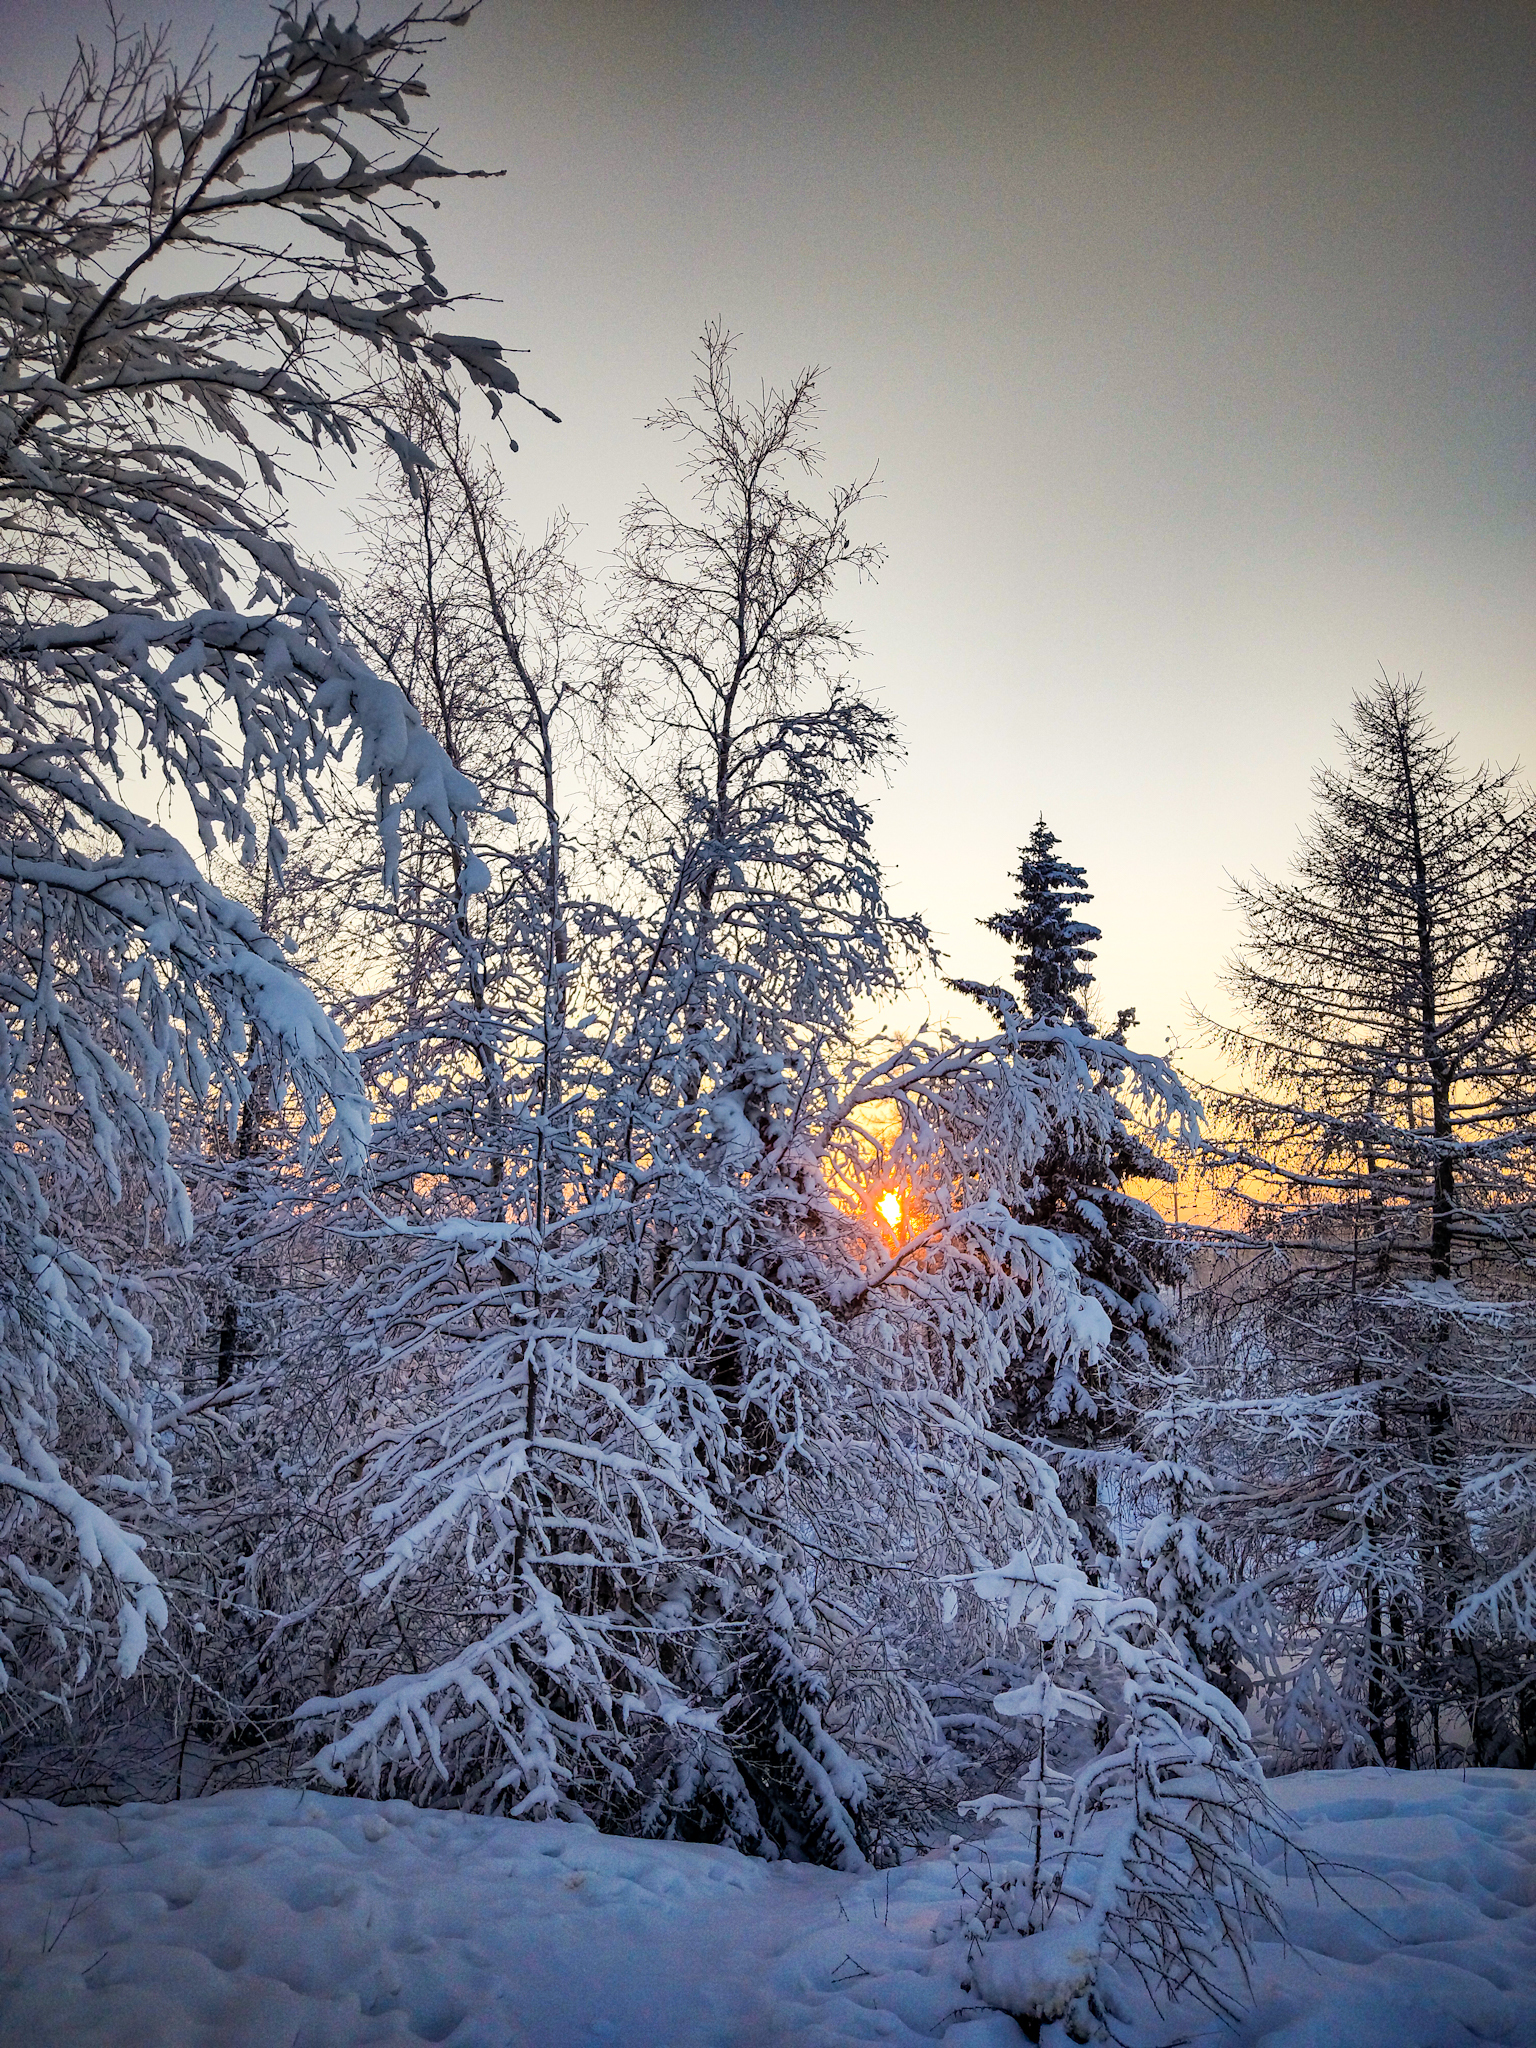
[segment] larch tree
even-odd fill
[[[1233,1539],[1249,1561],[1246,1596],[1253,1661],[1264,1669],[1277,1743],[1292,1758],[1413,1763],[1457,1753],[1483,1761],[1536,1755],[1536,1472],[1529,1450],[1530,1255],[1536,1063],[1536,805],[1510,772],[1464,768],[1432,726],[1419,685],[1385,679],[1356,699],[1341,766],[1318,772],[1316,811],[1287,880],[1257,878],[1237,891],[1249,930],[1228,978],[1243,1017],[1212,1040],[1245,1082],[1208,1092],[1217,1134],[1206,1157],[1240,1224],[1218,1268],[1229,1359],[1221,1402],[1201,1404],[1237,1483],[1226,1512]]]

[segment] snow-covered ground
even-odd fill
[[[19,2048],[331,2048],[331,2044],[446,2042],[457,2048],[689,2048],[949,2040],[952,2048],[1001,2048],[1024,2038],[1011,2022],[968,2006],[964,1943],[933,1938],[955,1919],[952,1869],[942,1855],[863,1877],[750,1861],[724,1849],[608,1839],[582,1827],[491,1820],[268,1789],[173,1805],[62,1809],[27,1801],[0,1809],[0,2043]],[[1331,1859],[1335,1896],[1294,1875],[1286,1888],[1293,1946],[1261,1948],[1252,2011],[1234,2029],[1190,2013],[1159,2024],[1147,2009],[1130,2038],[1285,2048],[1452,2048],[1470,2042],[1536,2043],[1536,1777],[1494,1770],[1442,1776],[1362,1771],[1281,1779],[1272,1789],[1316,1853]]]

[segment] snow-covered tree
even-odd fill
[[[341,1033],[248,905],[215,884],[175,831],[280,874],[287,836],[302,811],[324,811],[327,771],[345,758],[374,793],[387,874],[398,868],[401,818],[421,817],[461,850],[475,792],[395,683],[372,668],[340,629],[336,586],[303,558],[282,523],[284,469],[318,450],[350,457],[378,435],[367,366],[410,361],[428,378],[479,385],[497,409],[519,386],[497,343],[446,329],[452,305],[411,211],[416,191],[449,176],[412,122],[420,56],[452,14],[418,6],[373,29],[285,11],[246,77],[225,91],[201,58],[184,72],[148,33],[81,55],[64,89],[8,142],[0,175],[0,470],[0,718],[0,1003],[0,1517],[6,1668],[59,1697],[83,1680],[115,1629],[117,1670],[131,1674],[168,1615],[155,1560],[190,1392],[166,1288],[134,1271],[155,1235],[182,1246],[194,1228],[193,1202],[174,1158],[175,1119],[194,1105],[214,1105],[235,1133],[258,1085],[274,1108],[295,1105],[308,1150],[350,1171],[367,1157],[371,1108]],[[115,1217],[135,1209],[144,1246],[126,1258],[120,1230],[95,1228],[103,1197]],[[408,471],[420,458],[406,437],[383,429]],[[466,893],[483,878],[467,851],[459,876]],[[176,829],[143,814],[162,804]]]
[[[857,1856],[858,1772],[822,1725],[827,1686],[810,1639],[825,1630],[794,1570],[792,1521],[756,1498],[828,1431],[834,1334],[806,1232],[849,1227],[812,1166],[783,1154],[795,1111],[827,1086],[826,1037],[844,1033],[854,993],[896,983],[895,955],[913,932],[885,913],[854,779],[888,741],[888,725],[838,685],[816,696],[847,644],[821,607],[849,552],[846,493],[824,515],[793,500],[784,479],[808,460],[809,381],[751,413],[731,398],[724,339],[709,337],[695,415],[667,414],[699,460],[699,525],[647,498],[631,522],[624,586],[602,653],[610,731],[620,736],[594,765],[570,689],[594,645],[572,667],[562,636],[580,609],[546,555],[520,549],[502,527],[493,482],[441,410],[411,431],[437,468],[417,473],[415,501],[388,514],[370,616],[400,621],[375,658],[399,675],[450,754],[528,821],[474,842],[492,875],[468,925],[454,926],[451,877],[420,893],[407,855],[397,904],[378,929],[389,950],[356,1019],[382,1035],[362,1060],[395,1105],[375,1144],[387,1229],[350,1224],[362,1263],[342,1307],[372,1419],[344,1491],[385,1544],[381,1562],[356,1551],[363,1604],[401,1616],[414,1682],[398,1684],[403,1639],[365,1627],[366,1656],[333,1672],[323,1769],[529,1812],[574,1798],[606,1816],[720,1832],[758,1850]],[[681,646],[698,695],[679,692],[668,660]],[[570,835],[566,806],[587,802],[585,834]],[[610,779],[592,800],[580,786],[597,768]]]
[[[603,758],[623,800],[593,803],[608,839],[560,828],[581,874],[572,886],[557,1106],[527,1096],[542,1044],[525,1011],[499,1028],[501,1178],[473,1168],[492,1099],[427,1088],[379,1134],[394,1168],[385,1229],[356,1217],[357,1275],[339,1305],[371,1420],[330,1481],[354,1573],[356,1637],[306,1711],[326,1777],[525,1812],[584,1809],[607,1822],[847,1864],[876,1847],[900,1776],[943,1745],[917,1673],[935,1655],[935,1581],[984,1561],[1012,1499],[1026,1541],[1040,1461],[985,1426],[999,1379],[1020,1347],[1087,1373],[1112,1328],[1060,1236],[1017,1215],[1068,1105],[1110,1118],[1077,1035],[1050,1063],[1019,1058],[1017,1017],[1000,1038],[903,1046],[862,1064],[850,1030],[855,1000],[892,984],[919,931],[886,913],[855,783],[889,733],[840,679],[847,641],[823,609],[835,570],[850,558],[843,499],[819,513],[785,487],[809,455],[810,380],[744,408],[731,391],[724,340],[708,337],[693,408],[664,416],[691,454],[701,510],[692,520],[643,499],[604,651],[610,737]],[[1161,1063],[1094,1040],[1100,1065],[1187,1115]],[[489,977],[506,941],[495,883],[481,900],[476,945]],[[896,1244],[872,1203],[893,1181],[907,1189],[907,1226]],[[456,529],[464,507],[441,449],[438,514]],[[545,1207],[530,1202],[528,1164],[541,1143],[551,1164]],[[472,1069],[433,1053],[425,1075]],[[465,1136],[443,1144],[447,1100]],[[436,645],[449,608],[411,646]],[[427,559],[420,510],[411,561]]]
[[[1257,877],[1236,892],[1249,932],[1228,973],[1244,1021],[1214,1035],[1219,1049],[1248,1068],[1251,1086],[1211,1094],[1227,1128],[1216,1161],[1237,1181],[1251,1219],[1311,1224],[1309,1246],[1341,1276],[1454,1279],[1504,1264],[1528,1227],[1536,1088],[1529,1051],[1536,1010],[1536,920],[1531,911],[1536,854],[1536,807],[1510,771],[1460,769],[1452,743],[1433,732],[1421,688],[1398,679],[1356,698],[1352,729],[1340,731],[1345,766],[1318,771],[1316,816],[1285,882]]]
[[[1529,1360],[1533,1331],[1529,1281],[1536,1018],[1536,806],[1509,773],[1459,768],[1452,746],[1434,733],[1418,686],[1384,680],[1356,700],[1342,768],[1318,773],[1316,813],[1287,881],[1256,880],[1238,892],[1249,932],[1230,974],[1244,1018],[1215,1039],[1247,1084],[1211,1092],[1218,1136],[1207,1157],[1241,1227],[1224,1241],[1212,1301],[1223,1308],[1227,1363],[1201,1410],[1238,1482],[1223,1511],[1231,1541],[1246,1559],[1253,1660],[1265,1663],[1275,1736],[1287,1757],[1336,1761],[1529,1758],[1536,1733]]]
[[[1076,917],[1075,912],[1092,901],[1084,869],[1061,858],[1055,851],[1060,842],[1041,815],[1021,853],[1015,874],[1016,904],[983,920],[984,927],[1003,939],[1014,949],[1018,1004],[1032,1021],[1066,1023],[1088,1030],[1090,1021],[1083,1000],[1094,984],[1090,963],[1102,931]]]
[[[1214,1964],[1227,1943],[1242,1949],[1271,1908],[1253,1837],[1265,1814],[1261,1776],[1242,1716],[1159,1623],[1156,1602],[1113,1582],[1066,1505],[1061,1452],[990,1425],[996,1392],[1021,1349],[1089,1379],[1113,1335],[1109,1315],[1074,1266],[1070,1239],[1023,1218],[1024,1199],[1063,1119],[1092,1087],[1091,1065],[1021,1058],[1029,1029],[1016,1023],[994,1040],[902,1048],[857,1082],[858,1106],[896,1113],[897,1130],[868,1180],[903,1187],[903,1222],[856,1302],[850,1340],[882,1358],[893,1435],[910,1448],[908,1484],[863,1511],[854,1492],[843,1547],[871,1552],[883,1526],[886,1554],[939,1623],[914,1621],[902,1655],[934,1706],[930,1768],[993,1834],[956,1848],[959,1903],[952,1933],[971,1945],[971,1983],[982,2001],[1015,2014],[1031,2032],[1060,2021],[1072,2039],[1095,2039],[1115,2008],[1115,1968],[1140,1973],[1158,1995],[1224,2000]],[[1103,1043],[1148,1120],[1192,1138],[1197,1112],[1163,1062]]]
[[[1102,935],[1075,914],[1092,900],[1083,869],[1059,857],[1057,837],[1041,818],[1020,856],[1016,905],[983,921],[1015,948],[1014,989],[962,979],[952,985],[984,1004],[1002,1025],[1025,1024],[1016,1034],[1019,1058],[1080,1076],[1079,1089],[1062,1089],[1063,1111],[1016,1209],[1020,1219],[1051,1229],[1069,1246],[1075,1270],[1110,1318],[1112,1336],[1089,1378],[1046,1368],[1040,1358],[1021,1351],[998,1398],[998,1425],[1041,1434],[1086,1453],[1070,1488],[1073,1508],[1099,1550],[1114,1552],[1116,1540],[1099,1502],[1097,1453],[1130,1440],[1139,1412],[1158,1401],[1177,1364],[1170,1292],[1184,1272],[1180,1249],[1158,1212],[1128,1190],[1134,1180],[1169,1182],[1175,1170],[1149,1143],[1116,1092],[1126,1070],[1119,1054],[1135,1012],[1121,1011],[1113,1030],[1100,1039],[1090,1019],[1092,943]]]

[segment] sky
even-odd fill
[[[447,189],[432,234],[445,280],[499,302],[459,321],[526,349],[525,383],[564,423],[525,418],[508,474],[514,512],[533,531],[564,506],[598,567],[640,485],[675,489],[675,455],[642,421],[688,385],[699,330],[717,316],[741,337],[739,372],[751,384],[821,365],[828,478],[879,474],[860,532],[887,550],[880,580],[845,591],[865,688],[901,719],[909,754],[875,803],[895,903],[927,916],[955,974],[1004,974],[1006,950],[974,922],[1007,903],[1016,851],[1042,812],[1094,888],[1103,1008],[1138,1007],[1144,1050],[1190,1040],[1189,1003],[1219,1006],[1219,965],[1239,937],[1227,876],[1285,867],[1336,722],[1379,669],[1422,676],[1433,713],[1471,759],[1536,762],[1536,564],[1532,432],[1536,305],[1536,10],[1526,5],[1200,4],[929,4],[488,0],[429,73],[440,156],[508,174]],[[0,0],[0,101],[13,116],[105,17],[81,0]],[[172,19],[185,42],[211,21],[230,56],[254,46],[267,12],[251,0],[179,0]]]

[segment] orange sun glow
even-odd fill
[[[875,1208],[893,1230],[900,1225],[901,1215],[901,1203],[898,1194],[893,1190],[889,1190],[878,1199]]]

